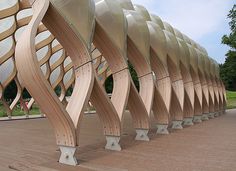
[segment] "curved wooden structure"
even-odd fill
[[[149,141],[148,134],[147,136],[150,126],[148,113],[143,102],[136,89],[130,75],[127,62],[126,39],[127,41],[127,25],[125,17],[122,9],[117,2],[110,0],[106,0],[102,1],[98,1],[96,4],[96,25],[93,43],[106,59],[110,67],[113,76],[114,84],[113,90],[111,98],[112,102],[115,107],[121,122],[122,122],[123,118],[124,112],[127,106],[130,111],[131,115],[133,119],[133,124],[136,129],[137,135],[135,140],[140,140]],[[112,19],[115,18],[115,20]]]
[[[189,126],[189,125],[193,125],[194,113],[194,86],[191,74],[190,73],[191,69],[190,64],[190,54],[187,43],[184,40],[184,38],[181,32],[176,29],[174,29],[176,37],[177,37],[180,49],[180,54],[181,58],[180,59],[180,66],[181,74],[183,79],[185,92],[184,101],[184,123],[182,124]]]
[[[141,5],[133,5],[131,0],[74,0],[20,0],[11,6],[7,6],[0,10],[0,23],[4,23],[0,28],[0,100],[7,112],[8,117],[11,118],[11,114],[15,107],[20,103],[27,117],[33,104],[36,103],[47,117],[54,128],[57,145],[61,148],[61,156],[59,162],[71,165],[76,165],[77,161],[74,155],[79,144],[80,126],[83,119],[84,110],[90,106],[95,109],[103,126],[103,130],[107,141],[105,149],[120,151],[121,148],[119,144],[124,122],[124,113],[127,108],[130,112],[133,120],[133,125],[136,130],[136,140],[149,141],[148,133],[150,128],[150,117],[153,111],[158,134],[168,134],[168,127],[175,129],[183,129],[182,125],[192,125],[224,113],[226,106],[226,90],[220,78],[218,64],[208,56],[206,49],[167,23],[162,21],[158,16],[151,14]],[[13,80],[16,84],[17,92],[15,99],[11,101],[4,98],[4,92]],[[128,60],[133,65],[138,75],[140,91],[136,89],[129,72]],[[110,99],[103,86],[109,76],[113,76],[113,91]],[[24,88],[33,96],[26,106],[22,95]],[[71,97],[67,98],[67,91],[72,88],[73,90]],[[56,94],[54,90],[60,88],[60,93]]]
[[[167,58],[165,48],[166,50],[166,39],[164,33],[160,27],[158,25],[151,21],[151,17],[148,12],[144,7],[139,5],[135,5],[135,10],[141,14],[145,20],[146,20],[149,31],[150,37],[150,62],[151,68],[155,76],[155,87],[153,106],[153,112],[155,117],[157,121],[157,133],[160,134],[169,134],[168,129],[169,125],[171,125],[170,111],[171,93],[171,82],[168,69],[167,62]]]
[[[63,2],[55,1],[51,3],[46,0],[44,1],[37,1],[33,2],[34,13],[32,19],[27,28],[18,42],[16,49],[16,63],[18,68],[19,74],[23,75],[22,80],[24,84],[53,125],[56,133],[57,143],[60,147],[62,154],[60,160],[60,162],[74,165],[77,164],[76,160],[72,159],[76,149],[75,146],[78,145],[79,132],[79,128],[83,113],[84,108],[87,106],[89,98],[95,107],[102,123],[104,127],[104,134],[107,136],[120,136],[120,121],[116,111],[94,73],[90,51],[91,49],[92,32],[94,25],[94,12],[93,1],[74,1],[66,2],[65,0],[63,5],[59,4]],[[62,105],[46,80],[37,64],[34,43],[34,38],[36,35],[38,26],[42,20],[48,29],[56,36],[72,59],[76,77],[74,90],[66,109]],[[83,24],[78,25],[76,22],[80,15]],[[113,146],[116,142],[107,141],[109,146],[109,142]],[[40,85],[40,91],[34,91],[34,90]],[[78,7],[73,10],[70,8],[74,6]],[[71,153],[69,157],[65,155],[69,152]],[[63,31],[67,33],[67,35],[61,34]],[[27,80],[34,80],[34,82],[27,82]],[[80,6],[81,10],[77,11]],[[50,103],[44,100],[47,99]]]

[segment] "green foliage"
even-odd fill
[[[229,24],[231,31],[232,32],[228,35],[224,35],[222,38],[222,43],[228,45],[230,48],[226,55],[227,56],[226,60],[224,64],[220,66],[220,73],[221,77],[225,84],[227,90],[236,90],[236,5],[234,5],[232,9],[230,11],[228,15],[228,17],[231,21],[230,20]]]
[[[227,91],[227,108],[230,109],[236,108],[236,92],[231,91]]]
[[[137,74],[134,68],[130,62],[128,61],[129,70],[133,81],[135,85],[139,92],[139,82]]]
[[[112,75],[108,77],[105,82],[105,88],[107,93],[110,94],[112,93],[113,89],[113,79]]]
[[[13,109],[12,116],[24,116],[25,114],[23,110],[21,110],[19,105],[18,104],[14,110]],[[31,115],[37,115],[41,114],[41,113],[38,107],[36,106],[38,105],[33,105],[33,106],[29,113]],[[7,117],[7,114],[3,105],[0,103],[0,117]]]
[[[15,81],[13,80],[6,88],[4,92],[4,99],[8,100],[6,101],[11,101],[16,97],[17,91],[17,87]]]
[[[133,81],[137,89],[139,90],[139,83],[137,74],[134,68],[130,62],[128,61],[129,70]],[[107,78],[105,82],[105,86],[106,92],[110,94],[111,92],[112,94],[113,86],[113,77],[111,76]]]

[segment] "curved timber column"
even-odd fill
[[[95,76],[90,51],[94,25],[94,2],[85,0],[81,1],[71,0],[73,1],[61,1],[55,0],[50,2],[47,0],[37,0],[32,2],[33,9],[34,11],[32,19],[26,30],[23,34],[17,45],[16,51],[17,67],[23,82],[25,86],[52,124],[56,133],[57,143],[60,147],[61,155],[59,162],[70,165],[76,165],[77,161],[74,156],[79,140],[79,134],[81,119],[82,121],[83,111],[87,105],[90,98],[97,110],[100,119],[103,124],[104,134],[108,136],[120,136],[120,124],[118,115],[102,87]],[[37,28],[41,21],[42,21],[49,30],[51,32],[56,36],[71,58],[74,66],[75,74],[75,83],[74,90],[66,109],[63,106],[59,99],[53,91],[40,69],[37,62],[36,57],[34,43],[34,38],[37,32]],[[81,21],[82,22],[78,25],[77,21]],[[26,62],[28,65],[24,66]]]
[[[33,5],[33,16],[31,21],[24,32],[21,37],[18,41],[16,48],[16,63],[19,74],[22,76],[21,78],[28,90],[32,96],[36,97],[35,99],[38,103],[43,112],[47,114],[49,120],[53,126],[55,132],[57,143],[60,147],[67,147],[67,149],[73,153],[70,157],[70,163],[75,165],[77,163],[74,157],[75,148],[77,144],[76,137],[76,133],[74,125],[72,120],[55,94],[41,72],[36,59],[35,45],[34,39],[36,35],[38,26],[43,18],[49,7],[49,0],[43,0],[41,1],[35,1]]]
[[[215,107],[214,105],[215,111],[215,117],[218,117],[219,115],[219,99],[220,101],[218,86],[216,80],[215,64],[215,61],[213,59],[209,59],[211,60],[211,66],[210,70],[212,82],[213,82],[213,86],[215,101]]]
[[[225,114],[227,106],[227,102],[226,89],[224,84],[222,80],[221,81],[221,82],[223,90],[223,102],[224,114]]]
[[[141,140],[148,141],[149,139],[147,135],[150,127],[149,118],[148,113],[142,100],[133,82],[129,72],[127,61],[127,23],[122,9],[116,1],[110,0],[105,0],[99,1],[96,2],[96,25],[94,38],[93,42],[97,49],[100,51],[107,61],[110,67],[111,71],[113,75],[114,85],[111,100],[119,116],[120,121],[122,124],[123,116],[127,105],[130,111],[133,121],[133,123],[137,133],[136,140]]]
[[[208,89],[206,80],[204,72],[203,64],[204,64],[203,56],[202,52],[198,49],[197,45],[197,44],[193,46],[195,46],[195,50],[197,54],[198,58],[197,57],[198,61],[198,74],[201,85],[201,95],[202,99],[201,104],[201,109],[202,113],[201,120],[208,120],[208,118],[206,114],[208,112],[208,108],[209,108],[207,105],[204,91],[206,91],[203,89]]]
[[[140,87],[140,93],[139,93],[144,103],[149,116],[150,118],[152,108],[154,93],[154,77],[150,64],[150,36],[148,28],[146,22],[143,18],[138,12],[129,10],[128,12],[126,9],[125,14],[127,19],[128,25],[127,49],[127,52],[130,63],[131,62],[135,69],[137,73],[139,81]]]
[[[187,44],[184,40],[183,36],[182,35],[179,31],[175,29],[175,34],[177,37],[177,39],[179,44],[181,57],[180,60],[180,66],[181,72],[183,79],[185,91],[184,102],[184,122],[183,124],[187,126],[193,125],[194,109],[194,87],[192,79],[190,72],[190,55]]]
[[[208,56],[208,54],[205,59],[206,59],[206,66],[208,69],[208,77],[207,79],[209,91],[209,113],[208,117],[209,119],[213,119],[215,116],[215,112],[214,114],[215,108],[214,110],[215,103],[214,92],[213,85],[211,77],[210,68],[211,70],[211,62]]]
[[[128,56],[133,64],[137,68],[137,72],[140,79],[140,94],[143,99],[147,98],[150,100],[144,100],[144,103],[148,104],[146,107],[149,112],[149,116],[151,113],[151,109],[153,109],[154,116],[158,123],[157,126],[157,134],[168,134],[169,117],[162,98],[158,90],[158,86],[156,83],[155,72],[153,72],[150,63],[150,34],[148,26],[146,21],[150,21],[151,19],[147,10],[143,7],[139,5],[135,5],[134,8],[137,11],[129,11],[129,14],[126,10],[126,14],[129,27],[128,32],[129,37],[128,38]],[[150,102],[153,103],[153,106],[150,106]],[[124,9],[128,9],[128,5],[127,7]],[[150,101],[152,97],[152,102]],[[135,44],[136,50],[134,47]],[[142,10],[139,9],[142,8]],[[132,40],[132,42],[129,41]]]
[[[170,116],[169,112],[170,108],[171,92],[171,83],[168,71],[167,65],[165,67],[160,59],[158,59],[157,52],[157,51],[160,52],[160,47],[166,46],[166,43],[165,36],[162,30],[158,25],[151,21],[151,17],[149,13],[146,8],[140,5],[135,5],[134,7],[137,12],[142,15],[143,19],[145,20],[148,27],[149,32],[150,36],[150,44],[151,46],[149,50],[150,55],[151,59],[149,62],[149,66],[151,62],[151,69],[152,69],[155,76],[156,77],[158,73],[158,78],[155,79],[155,88],[153,106],[153,112],[156,119],[158,123],[157,126],[157,134],[169,134],[168,129],[168,127],[170,123]],[[162,43],[156,29],[159,29],[160,33],[160,37],[162,34],[162,40],[164,40],[164,44],[163,41]],[[167,60],[167,54],[163,59],[167,63],[166,58]],[[159,78],[159,74],[161,75]]]
[[[178,42],[176,37],[175,37],[173,28],[167,23],[163,22],[165,28],[164,32],[166,37],[167,43],[167,58],[168,68],[170,75],[170,76],[172,83],[172,90],[173,90],[172,94],[172,98],[171,109],[170,111],[173,118],[173,124],[172,128],[177,129],[182,129],[182,125],[184,117],[183,111],[184,109],[184,94],[185,96],[184,90],[184,86],[183,79],[181,74],[180,65],[180,50]]]
[[[52,11],[52,13],[44,18],[43,22],[50,31],[56,36],[71,58],[75,69],[75,84],[72,96],[67,106],[67,110],[71,117],[77,130],[77,134],[79,134],[80,126],[84,110],[87,106],[89,100],[91,101],[103,125],[103,130],[107,140],[106,148],[116,150],[121,150],[119,143],[121,130],[121,126],[119,118],[115,108],[106,93],[102,85],[98,79],[92,62],[91,47],[93,37],[95,22],[95,4],[93,0],[83,0],[78,2],[75,0],[69,1],[60,1],[53,1],[56,10]],[[64,20],[66,27],[60,24],[61,20]],[[58,18],[57,22],[52,22],[53,18]],[[64,29],[67,34],[60,34]],[[60,25],[64,28],[57,27]]]
[[[215,64],[216,79],[216,80],[219,92],[219,99],[220,97],[219,102],[219,115],[222,115],[224,112],[224,104],[223,106],[224,101],[223,103],[224,100],[223,87],[222,87],[220,75],[219,70],[219,66],[216,62]]]
[[[190,72],[193,80],[194,86],[195,95],[194,100],[194,121],[195,123],[199,123],[203,121],[201,120],[202,116],[202,89],[200,80],[198,72],[198,55],[195,49],[192,45],[188,44],[190,54],[191,60],[190,58],[190,63],[191,67]]]
[[[155,23],[151,21],[147,22],[149,30],[150,36],[150,43],[151,47],[150,51],[151,61],[150,59],[152,69],[155,74],[157,78],[156,79],[155,85],[156,89],[154,98],[153,111],[155,113],[157,113],[157,117],[158,125],[157,124],[158,132],[156,132],[162,134],[166,133],[167,135],[168,131],[167,129],[170,124],[171,126],[170,110],[171,102],[172,88],[171,81],[168,69],[167,60],[167,53],[166,55],[167,49],[166,40],[165,35],[162,29]]]
[[[206,66],[205,59],[206,57],[203,52],[200,51],[200,57],[199,59],[201,60],[200,64],[202,69],[202,73],[200,77],[202,88],[203,97],[202,106],[202,111],[203,115],[202,116],[202,120],[205,121],[209,120],[208,116],[209,112],[209,92],[207,79],[208,75],[208,68]]]

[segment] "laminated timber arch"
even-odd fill
[[[32,2],[34,13],[31,22],[30,22],[18,43],[16,49],[16,63],[23,82],[26,87],[35,99],[40,107],[47,116],[52,124],[54,128],[58,144],[62,152],[60,162],[65,164],[76,165],[77,163],[74,155],[79,138],[79,129],[83,111],[87,104],[90,97],[90,99],[96,109],[103,126],[105,136],[120,136],[120,121],[116,111],[94,73],[90,51],[91,49],[92,32],[94,27],[94,1],[65,1],[61,4],[62,2],[56,1],[50,2],[47,0],[41,1],[39,0]],[[70,55],[74,65],[76,78],[74,90],[66,109],[62,105],[48,83],[37,65],[34,43],[34,38],[37,32],[37,28],[42,20],[45,25],[57,38]],[[119,151],[120,148],[117,142],[112,142],[108,141],[108,145],[110,143],[115,144]],[[82,21],[79,26],[76,21],[78,20]],[[29,82],[26,80],[36,80],[33,82]],[[46,98],[50,103],[45,103]],[[67,35],[60,33],[67,32]],[[36,89],[39,85],[41,89]],[[77,10],[80,6],[81,10]],[[28,65],[24,66],[26,62]],[[71,8],[72,6],[77,8]]]
[[[171,116],[173,116],[173,128],[175,128],[176,123],[178,129],[182,129],[182,124],[184,117],[183,113],[184,105],[184,85],[182,76],[180,70],[180,52],[179,45],[175,36],[173,33],[173,28],[167,23],[165,22],[163,23],[165,28],[164,32],[166,37],[167,43],[167,60],[168,68],[172,82],[172,88],[173,92],[172,95],[172,99]]]
[[[193,80],[194,86],[195,95],[194,98],[194,122],[198,123],[202,121],[201,119],[202,117],[202,89],[200,80],[198,72],[198,55],[194,47],[190,44],[188,44],[191,59],[190,60],[190,67],[191,65],[190,72]]]
[[[0,98],[8,112],[9,117],[18,102],[23,102],[22,95],[23,88],[29,89],[33,96],[27,106],[23,103],[26,115],[35,101],[41,106],[42,112],[46,114],[54,127],[58,145],[61,147],[62,155],[59,162],[75,165],[77,160],[73,157],[79,138],[79,128],[83,113],[88,103],[94,105],[103,124],[107,142],[106,149],[121,150],[119,143],[123,119],[123,113],[127,105],[130,109],[137,133],[137,140],[148,140],[147,134],[150,127],[149,118],[152,109],[158,123],[158,133],[168,133],[167,127],[171,124],[171,118],[174,124],[181,125],[183,118],[185,122],[192,121],[193,109],[199,114],[203,113],[201,119],[208,118],[208,112],[213,118],[217,112],[225,111],[226,103],[225,88],[219,76],[217,63],[208,58],[206,50],[195,42],[172,27],[167,23],[163,23],[160,18],[154,15],[150,15],[144,7],[139,5],[134,6],[130,0],[109,0],[101,1],[97,0],[97,27],[94,31],[94,5],[92,0],[75,1],[57,0],[41,0],[31,1],[34,6],[34,16],[28,15],[22,16],[21,12],[31,10],[31,4],[26,0],[19,0],[15,5],[0,11],[0,19],[7,19],[11,16],[14,21],[2,33],[0,30],[0,41],[7,39],[13,39],[5,54],[0,53],[0,69],[10,61],[11,65],[10,70],[5,80],[0,82]],[[15,65],[15,53],[14,48],[19,36],[30,21],[26,34],[29,38],[26,45],[22,45],[22,38],[17,46],[17,65],[23,66],[23,62],[19,64],[19,59],[24,61],[28,56],[35,57],[26,62],[32,64],[20,68],[19,72],[24,74],[20,75]],[[127,61],[127,55],[134,65],[139,77],[141,88],[139,95],[134,86],[128,70]],[[16,81],[17,89],[17,94],[14,100],[9,104],[3,96],[4,91],[12,80]],[[114,76],[115,84],[111,102],[102,86],[109,75]],[[198,77],[201,86],[194,90],[190,70],[194,73],[194,78]],[[178,90],[173,91],[173,81],[182,78],[183,84],[178,86]],[[39,91],[41,97],[36,97],[32,86],[37,84],[37,91],[41,86],[46,89]],[[36,74],[33,78],[34,82],[28,80],[30,74],[25,70],[30,67]],[[66,97],[66,92],[70,87],[75,87],[72,96],[68,101]],[[127,11],[128,24],[121,8],[117,9],[117,1],[122,8],[132,11]],[[27,55],[19,55],[19,48],[21,53],[24,46],[29,47]],[[42,94],[48,97],[47,103],[54,107],[44,106]],[[58,98],[53,89],[58,87],[62,88]],[[193,57],[196,68],[189,64]],[[177,109],[179,116],[173,115],[173,109]],[[76,7],[75,3],[81,3],[80,10]],[[72,2],[74,8],[66,9]],[[71,153],[68,159],[65,153]],[[41,19],[47,27],[40,23]],[[93,39],[93,31],[97,37]],[[157,79],[150,73],[154,72]],[[68,34],[66,38],[62,33]],[[211,68],[211,73],[206,69]],[[55,22],[53,17],[58,18]],[[77,20],[81,22],[78,26]],[[35,16],[36,12],[40,15]],[[91,42],[94,41],[95,47]],[[177,118],[181,120],[176,122]]]
[[[176,35],[178,34],[179,36],[178,41],[180,49],[181,55],[180,66],[181,72],[183,79],[185,91],[185,94],[184,99],[185,97],[184,104],[184,125],[193,125],[194,109],[194,87],[192,79],[190,72],[190,54],[188,50],[188,47],[186,43],[183,39],[182,34],[179,32],[180,33],[176,33]],[[175,32],[178,32],[178,31],[175,30]]]
[[[106,59],[110,67],[113,77],[114,85],[111,100],[117,111],[121,123],[123,122],[123,118],[124,112],[127,106],[130,111],[133,120],[133,124],[136,129],[137,137],[134,139],[139,140],[150,141],[147,135],[150,127],[149,118],[148,113],[142,100],[131,78],[128,67],[127,62],[127,43],[126,45],[127,37],[127,23],[122,9],[117,2],[112,0],[96,1],[96,3],[96,25],[93,43]]]
[[[208,76],[207,75],[208,71],[206,66],[205,59],[206,57],[203,52],[198,49],[200,52],[200,58],[199,58],[201,62],[200,63],[202,69],[202,73],[200,77],[202,88],[203,97],[202,106],[202,110],[203,114],[202,116],[202,120],[205,121],[209,119],[208,117],[209,111],[209,91],[208,87],[207,78]]]
[[[172,92],[171,89],[171,82],[168,69],[167,62],[167,58],[165,48],[166,50],[166,42],[164,33],[160,27],[156,24],[153,22],[147,21],[148,26],[150,35],[150,43],[151,47],[150,52],[151,60],[150,60],[152,71],[155,73],[156,77],[155,87],[159,91],[155,92],[153,108],[153,112],[156,112],[158,117],[157,120],[158,120],[158,124],[157,126],[160,131],[159,132],[159,133],[166,132],[167,134],[167,127],[172,124],[171,123],[170,113],[171,97]]]
[[[144,20],[139,22],[145,22],[145,27],[147,31],[149,35],[146,36],[150,38],[149,40],[150,42],[148,49],[149,49],[149,53],[148,51],[149,56],[148,65],[150,65],[151,69],[155,76],[154,81],[155,84],[153,104],[153,112],[158,124],[157,125],[157,133],[160,134],[168,134],[168,127],[170,123],[170,117],[169,112],[171,96],[171,87],[170,76],[165,76],[170,74],[164,72],[168,72],[167,64],[166,67],[166,71],[163,65],[162,61],[159,60],[154,49],[157,50],[159,42],[157,34],[158,34],[155,29],[155,26],[159,27],[155,23],[151,22],[151,18],[148,12],[143,6],[139,5],[135,5],[134,7],[137,12],[141,15]],[[160,28],[161,34],[162,32],[164,37],[164,34]],[[163,74],[166,74],[164,77]],[[159,45],[162,46],[164,45]],[[162,70],[163,72],[160,71]],[[169,82],[169,87],[168,85]],[[162,95],[161,93],[162,90]],[[165,100],[163,99],[166,98]]]
[[[212,80],[210,72],[211,72],[211,70],[208,74],[207,83],[208,81],[209,95],[209,113],[208,117],[211,119],[213,119],[215,116],[214,110],[215,111],[214,107],[215,103],[214,92]],[[208,67],[210,71],[211,69],[211,62],[208,56],[204,59],[206,59],[206,63],[207,69]]]
[[[216,80],[215,66],[215,62],[211,57],[210,59],[211,64],[210,68],[210,72],[211,78],[213,85],[213,89],[214,93],[215,103],[214,107],[215,117],[219,116],[219,95],[218,86]]]
[[[223,97],[224,99],[223,89],[220,78],[219,68],[217,62],[213,63],[215,64],[215,77],[218,89],[219,95],[219,115],[223,114],[224,107],[223,104],[224,103],[223,100],[224,102]]]

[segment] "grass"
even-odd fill
[[[17,104],[17,108],[16,106],[12,113],[12,116],[24,116],[25,114],[23,110],[22,111],[18,105]],[[33,106],[29,113],[31,115],[39,115],[41,113],[38,107],[34,105]],[[3,105],[1,103],[0,105],[0,117],[7,117],[7,115],[6,110],[5,110]]]
[[[231,91],[227,91],[227,109],[231,109],[236,108],[236,90],[235,92]],[[17,106],[14,110],[12,114],[12,116],[21,116],[25,115],[24,111],[22,111],[18,105]],[[30,111],[30,115],[37,115],[41,114],[40,110],[39,109],[36,105],[33,105],[32,109]],[[6,117],[7,115],[5,110],[2,104],[0,102],[0,117]]]
[[[236,108],[236,92],[231,91],[227,91],[227,108],[230,109]]]

